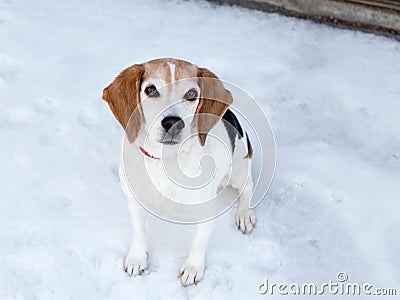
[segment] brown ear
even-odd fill
[[[209,131],[216,125],[233,101],[231,93],[225,89],[222,83],[217,76],[206,68],[199,68],[198,71],[199,83],[201,91],[200,100],[196,112],[196,117],[197,127],[199,134],[199,139],[201,146],[204,146]]]
[[[115,117],[125,130],[129,141],[131,143],[137,138],[142,119],[142,115],[140,103],[140,87],[144,71],[143,65],[134,65],[121,72],[109,86],[104,89],[102,98],[106,101]]]

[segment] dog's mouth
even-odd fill
[[[175,145],[180,143],[180,139],[176,136],[172,136],[169,134],[165,134],[163,138],[160,140],[160,144],[161,143],[165,145]]]
[[[180,143],[179,141],[169,140],[164,140],[160,143],[167,145],[175,145]]]

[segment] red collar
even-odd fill
[[[139,146],[140,151],[146,156],[153,159],[159,160],[161,159],[152,155],[143,148]]]

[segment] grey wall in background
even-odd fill
[[[351,28],[388,36],[398,39],[400,39],[400,1],[390,0],[209,0],[207,1],[221,4],[236,5],[269,12],[277,12],[285,15],[303,18],[340,27]]]

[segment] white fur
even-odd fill
[[[150,78],[141,85],[154,84],[160,91],[160,97],[142,102],[143,111],[146,122],[142,127],[138,138],[134,144],[129,145],[129,156],[125,158],[124,163],[135,167],[132,176],[143,187],[154,185],[159,192],[182,203],[197,203],[215,197],[219,187],[228,184],[242,191],[240,197],[236,223],[239,229],[244,233],[250,233],[256,221],[254,211],[249,210],[249,202],[251,197],[253,185],[250,167],[250,159],[244,158],[247,154],[246,136],[236,140],[236,146],[233,156],[230,149],[230,141],[224,124],[220,121],[209,133],[205,146],[201,148],[197,135],[189,137],[195,128],[191,127],[192,117],[198,104],[198,100],[188,103],[184,101],[174,102],[181,99],[188,89],[194,88],[201,93],[196,80],[187,80],[183,82],[175,82],[167,87],[162,88],[166,83],[160,78]],[[195,176],[201,171],[197,163],[200,157],[210,154],[216,162],[215,175],[207,185],[199,189],[189,190],[173,184],[168,177],[163,168],[162,161],[147,157],[138,150],[138,145],[142,145],[152,156],[161,157],[163,147],[169,147],[175,151],[179,145],[167,146],[160,143],[159,139],[162,132],[161,121],[164,117],[172,114],[178,116],[185,120],[185,127],[181,136],[181,140],[187,139],[179,155],[179,165],[184,175]],[[147,268],[147,247],[145,235],[145,219],[146,211],[137,202],[130,188],[121,163],[120,176],[123,190],[127,196],[129,209],[132,220],[133,233],[131,245],[125,263],[125,270],[130,275],[137,275]],[[214,227],[214,220],[197,225],[197,231],[188,257],[180,270],[180,278],[183,285],[193,284],[203,278],[207,245]],[[141,169],[138,162],[145,160],[147,170]],[[175,68],[170,63],[171,78],[174,78]],[[143,175],[147,171],[151,182],[145,180]],[[163,161],[177,159],[176,157],[163,157]],[[218,142],[213,136],[217,136],[223,142]],[[146,98],[142,91],[141,98]]]
[[[168,64],[170,68],[170,70],[171,82],[175,82],[175,64],[170,62]]]

